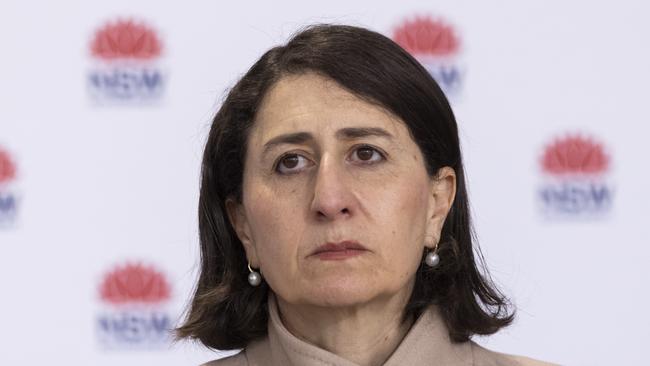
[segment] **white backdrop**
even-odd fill
[[[650,155],[647,90],[650,83],[647,16],[650,6],[641,1],[523,2],[415,1],[241,2],[170,3],[116,0],[109,2],[3,2],[0,6],[0,279],[3,333],[0,337],[0,365],[66,364],[71,365],[195,365],[219,356],[191,343],[170,344],[163,331],[178,321],[197,275],[198,251],[196,212],[200,158],[210,121],[226,91],[266,49],[284,42],[297,28],[317,21],[362,25],[394,38],[394,30],[417,18],[423,21],[427,41],[441,42],[435,29],[454,35],[459,47],[443,55],[432,51],[418,56],[431,70],[459,72],[450,98],[459,122],[474,217],[480,244],[495,280],[518,307],[517,323],[494,336],[475,339],[488,348],[568,365],[643,365],[642,351],[650,337],[649,294],[650,235],[646,234],[649,178],[645,160]],[[123,61],[92,56],[95,35],[111,23],[131,35],[143,31],[149,43]],[[92,84],[92,76],[101,75],[103,82]],[[124,26],[129,19],[142,28]],[[546,153],[549,166],[540,163]]]

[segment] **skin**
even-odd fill
[[[380,107],[369,103],[350,93],[331,80],[313,73],[282,77],[269,91],[264,99],[249,137],[244,172],[242,203],[229,199],[226,203],[228,214],[252,267],[257,268],[276,296],[283,323],[291,333],[300,338],[361,365],[379,365],[386,361],[408,331],[415,319],[402,320],[401,316],[412,291],[416,272],[426,247],[433,248],[439,240],[442,226],[455,197],[456,177],[452,168],[441,168],[435,178],[427,175],[421,151],[411,137],[403,121]],[[359,255],[341,260],[324,260],[312,255],[316,248],[327,242],[337,242],[354,239],[367,249]],[[305,131],[303,138],[280,142],[265,150],[265,144],[279,136]],[[373,128],[390,136],[341,133],[348,128]]]

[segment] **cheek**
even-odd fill
[[[368,201],[374,202],[375,206],[374,211],[381,215],[381,220],[387,223],[394,223],[389,226],[396,230],[400,229],[402,233],[416,233],[420,231],[426,219],[428,198],[427,188],[425,183],[417,183],[425,180],[422,178],[405,176],[409,178],[403,178],[382,185],[379,191],[373,193],[373,197],[368,197]]]
[[[413,176],[413,179],[395,182],[394,188],[385,190],[380,194],[376,194],[382,199],[371,199],[376,205],[370,210],[380,214],[377,218],[377,228],[383,235],[379,238],[383,241],[382,245],[386,250],[381,257],[395,264],[395,270],[402,273],[413,271],[419,264],[424,247],[426,229],[427,201],[427,191],[426,184],[413,184],[419,180]],[[426,177],[420,180],[426,181]]]
[[[297,256],[297,245],[304,230],[300,220],[296,220],[297,211],[294,205],[295,200],[279,199],[277,193],[261,184],[253,184],[249,187],[250,196],[246,198],[247,215],[252,239],[262,270],[266,276],[276,276],[281,272],[291,271],[295,269],[294,261]]]

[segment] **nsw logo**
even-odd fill
[[[544,214],[551,216],[571,216],[575,217],[600,215],[608,212],[612,205],[614,190],[608,179],[611,163],[610,157],[606,152],[603,144],[580,134],[571,134],[556,139],[546,146],[539,162],[541,170],[543,183],[539,190],[539,198]]]
[[[460,62],[461,41],[458,35],[453,27],[441,19],[434,19],[428,16],[420,16],[404,21],[394,29],[392,39],[418,60],[428,71],[448,96],[453,97],[461,92],[464,76],[464,69]]]
[[[16,218],[18,209],[18,197],[16,185],[15,183],[17,174],[16,169],[16,165],[8,151],[4,149],[0,146],[0,228],[10,227],[14,222]]]
[[[142,22],[121,19],[114,22],[110,22],[104,25],[96,31],[90,44],[90,50],[93,65],[89,73],[87,82],[90,94],[96,101],[113,103],[130,102],[144,102],[157,100],[161,97],[165,82],[165,77],[159,64],[163,49],[162,42],[154,30]]]
[[[147,266],[140,263],[126,263],[113,269],[105,274],[99,288],[99,295],[102,305],[102,309],[97,317],[96,327],[100,343],[109,348],[154,348],[168,345],[170,339],[171,319],[165,305],[170,300],[171,294],[170,286],[163,273],[151,266]]]

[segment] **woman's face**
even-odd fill
[[[439,239],[441,228],[455,195],[455,175],[451,168],[443,168],[435,181],[427,175],[421,152],[401,120],[379,107],[364,101],[342,88],[332,80],[312,73],[283,77],[272,87],[264,99],[249,137],[244,171],[242,205],[229,200],[227,204],[229,217],[244,247],[251,266],[259,269],[264,279],[281,300],[294,304],[326,306],[346,306],[368,302],[382,296],[409,296],[425,246],[432,247]],[[339,251],[345,244],[357,243],[363,249]],[[339,248],[321,247],[327,243],[341,244]]]

